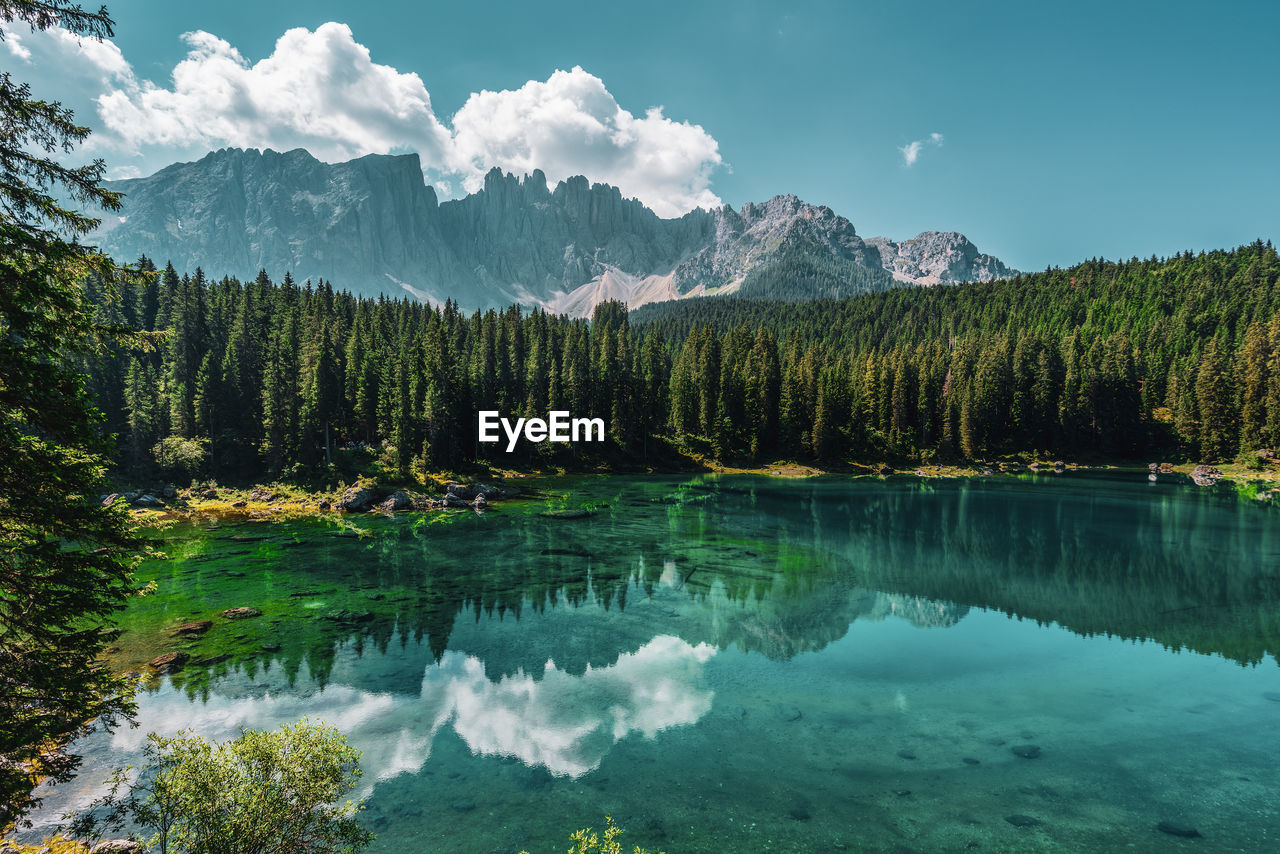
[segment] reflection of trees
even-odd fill
[[[526,614],[589,605],[611,611],[678,593],[672,611],[658,623],[628,630],[673,633],[689,642],[738,647],[780,659],[821,648],[844,635],[854,620],[897,616],[922,626],[951,626],[973,605],[1064,626],[1078,633],[1149,639],[1253,663],[1277,649],[1280,632],[1280,573],[1273,568],[1280,538],[1243,502],[1195,493],[1152,493],[1101,479],[1074,478],[1037,486],[1014,483],[819,480],[793,483],[750,478],[696,479],[676,487],[667,479],[616,478],[588,481],[574,497],[604,506],[589,519],[549,520],[527,506],[435,524],[408,517],[360,520],[369,535],[359,539],[316,524],[274,529],[260,543],[202,538],[187,559],[165,566],[173,581],[163,592],[214,608],[273,600],[297,605],[279,624],[278,652],[236,647],[229,661],[183,675],[190,691],[201,690],[208,677],[230,668],[281,667],[292,678],[304,665],[323,685],[339,641],[382,652],[392,643],[423,642],[438,661],[465,622],[520,620]],[[583,621],[590,642],[541,637],[532,625],[512,649],[482,651],[490,675],[539,670],[550,656],[569,674],[607,664],[648,637],[616,635],[624,621]],[[326,606],[311,613],[292,594],[313,590]],[[214,580],[231,567],[245,571],[221,592]],[[200,654],[216,654],[221,648],[211,633]]]
[[[1275,569],[1280,539],[1265,512],[1233,497],[1187,492],[1155,493],[1100,478],[1080,478],[1037,489],[1020,484],[947,482],[923,493],[910,483],[882,489],[856,489],[838,500],[822,485],[813,491],[841,504],[843,525],[816,528],[816,546],[851,563],[861,584],[874,588],[985,607],[1041,622],[1055,622],[1080,634],[1154,640],[1169,647],[1221,654],[1242,663],[1255,663],[1280,648],[1280,570]]]

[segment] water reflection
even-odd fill
[[[592,517],[562,521],[543,518],[540,503],[443,523],[405,517],[359,520],[360,536],[315,525],[191,531],[172,544],[176,559],[152,567],[162,592],[140,603],[127,615],[121,662],[130,665],[174,645],[166,630],[182,620],[214,616],[220,608],[252,603],[267,612],[266,620],[217,630],[189,644],[194,659],[218,663],[191,669],[179,680],[196,697],[224,673],[272,659],[295,675],[304,662],[313,678],[326,684],[338,645],[353,638],[357,650],[385,651],[392,642],[422,641],[437,662],[450,650],[468,651],[483,662],[491,682],[518,671],[538,677],[548,659],[570,675],[608,666],[663,632],[720,649],[734,645],[778,661],[820,650],[846,634],[853,621],[895,615],[923,626],[951,626],[973,606],[1064,626],[1082,635],[1102,634],[1218,654],[1251,665],[1280,648],[1280,536],[1267,511],[1227,497],[1171,486],[1082,477],[1045,483],[814,480],[805,482],[701,478],[615,478],[579,481],[557,505],[580,503],[602,508]],[[492,644],[483,626],[585,606],[621,615],[642,607],[645,622],[611,620],[557,636],[532,625],[515,643]],[[383,689],[414,691],[417,673],[374,667],[370,677]]]
[[[1143,661],[1036,625],[1054,623],[1078,635],[1131,638],[1257,663],[1280,647],[1280,538],[1269,512],[1220,494],[1089,477],[1033,483],[815,480],[795,483],[752,478],[614,478],[578,481],[550,506],[592,505],[593,516],[546,518],[539,503],[431,522],[411,517],[357,519],[339,530],[317,524],[185,530],[170,535],[171,560],[147,565],[160,591],[130,608],[118,659],[130,666],[176,646],[201,662],[142,697],[140,728],[85,741],[86,774],[60,794],[52,813],[88,797],[108,769],[131,761],[145,732],[193,729],[214,739],[312,716],[341,727],[364,754],[375,812],[387,822],[389,850],[435,850],[430,839],[409,843],[408,826],[433,827],[447,817],[422,814],[420,803],[444,791],[473,808],[495,785],[517,804],[525,787],[554,784],[500,771],[509,765],[573,787],[556,789],[565,811],[611,776],[661,788],[661,773],[684,779],[696,765],[703,789],[715,794],[727,766],[739,769],[734,796],[751,805],[751,821],[773,809],[782,790],[808,792],[831,813],[824,834],[852,826],[848,786],[879,785],[887,817],[927,784],[897,781],[904,762],[971,773],[1011,760],[1006,741],[1047,731],[1080,748],[1080,766],[1053,772],[1085,781],[1115,744],[1158,766],[1176,743],[1206,744],[1201,707],[1182,709],[1179,691],[1159,687],[1187,677],[1158,646],[1142,649]],[[966,780],[937,793],[936,840],[959,839],[953,803],[984,809]],[[1231,686],[1230,709],[1271,708],[1262,691],[1189,661],[1203,685]],[[623,803],[653,802],[700,825],[693,802],[663,790],[626,793]],[[1230,733],[1258,731],[1258,720],[1243,717],[1235,729],[1219,726],[1221,754],[1197,759],[1206,770],[1243,747]],[[205,617],[216,626],[202,638],[173,638],[175,624]],[[773,839],[819,807],[788,801]],[[241,604],[262,608],[264,617],[231,623],[216,614]],[[1039,764],[1016,759],[1027,791],[1037,791]],[[1150,730],[1159,745],[1148,758],[1129,736]],[[984,798],[1008,791],[1006,768],[987,781]],[[1116,683],[1094,694],[1090,681],[1115,669]],[[816,850],[818,843],[804,835],[796,850]],[[458,813],[459,828],[484,827]]]
[[[491,682],[479,658],[452,651],[426,669],[418,692],[409,695],[367,690],[344,683],[341,672],[360,664],[350,645],[339,651],[338,677],[322,688],[313,685],[307,673],[287,690],[269,678],[251,686],[235,678],[226,695],[196,704],[175,690],[164,690],[144,699],[141,729],[121,729],[111,737],[110,750],[131,758],[140,753],[146,730],[168,735],[189,729],[215,739],[233,736],[243,729],[272,729],[307,715],[322,718],[345,732],[366,757],[366,764],[380,779],[418,770],[426,761],[438,730],[450,725],[476,754],[513,757],[559,776],[577,777],[597,767],[611,745],[635,732],[649,738],[670,727],[694,723],[710,710],[714,692],[698,686],[703,666],[716,652],[707,643],[693,646],[676,637],[661,634],[631,653],[623,653],[613,664],[574,675],[560,670],[549,660],[540,679],[519,671]]]

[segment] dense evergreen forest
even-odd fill
[[[651,461],[674,448],[737,461],[791,458],[836,465],[850,460],[979,458],[1017,452],[1131,458],[1162,454],[1209,461],[1246,458],[1280,440],[1280,261],[1269,242],[1233,250],[1118,263],[1098,261],[987,284],[887,290],[849,298],[795,303],[709,298],[656,305],[629,314],[621,303],[602,303],[589,323],[516,307],[467,315],[451,304],[436,309],[409,300],[356,298],[323,282],[209,280],[201,273],[179,276],[170,265],[111,299],[94,291],[103,322],[162,333],[151,350],[114,348],[113,357],[85,364],[108,431],[118,437],[118,458],[125,472],[306,477],[322,471],[337,449],[364,442],[399,474],[462,466],[477,460],[502,464]],[[551,408],[606,420],[608,446],[522,445],[512,455],[476,441],[476,411],[494,408],[509,416],[543,416]]]

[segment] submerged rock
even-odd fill
[[[569,509],[550,511],[545,511],[539,514],[541,517],[562,520],[578,520],[590,518],[596,515],[596,511],[583,508],[577,508],[573,509]]]
[[[1202,835],[1193,827],[1178,822],[1166,821],[1162,821],[1156,826],[1159,831],[1166,834],[1183,838],[1202,838]]]
[[[189,653],[177,651],[168,653],[158,656],[150,661],[147,665],[160,674],[169,674],[179,672],[190,658]]]
[[[259,609],[252,607],[237,607],[224,610],[220,615],[225,618],[234,620],[254,618],[261,616],[263,612]]]
[[[1041,753],[1041,747],[1034,745],[1017,745],[1011,748],[1011,752],[1015,755],[1025,759],[1035,759],[1040,757]]]
[[[1014,814],[1005,817],[1005,821],[1014,826],[1022,828],[1033,827],[1043,824],[1041,820],[1034,817],[1023,814]]]
[[[212,628],[213,624],[211,620],[204,620],[185,623],[177,627],[174,632],[175,635],[183,635],[187,636],[203,634]]]
[[[374,618],[374,614],[367,610],[354,611],[346,609],[335,609],[327,612],[324,616],[327,619],[340,624],[352,624],[372,621]]]

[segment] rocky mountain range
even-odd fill
[[[210,276],[253,277],[262,268],[277,279],[289,270],[297,281],[322,278],[359,294],[408,294],[430,303],[452,298],[467,309],[519,303],[582,316],[603,299],[623,299],[631,305],[695,296],[732,293],[797,299],[849,294],[902,284],[932,285],[1003,278],[1015,272],[958,233],[928,232],[905,242],[860,237],[846,218],[787,194],[735,209],[696,210],[676,219],[661,219],[637,200],[624,198],[617,188],[574,177],[550,187],[541,170],[521,178],[493,169],[481,190],[460,199],[442,201],[424,181],[417,154],[371,155],[344,163],[325,164],[301,149],[286,152],[222,149],[191,163],[174,164],[148,177],[111,182],[109,188],[126,193],[122,212],[106,215],[94,240],[117,258],[133,259],[143,254],[188,273],[199,266]],[[799,257],[823,270],[816,283],[807,278],[780,291],[767,275]]]

